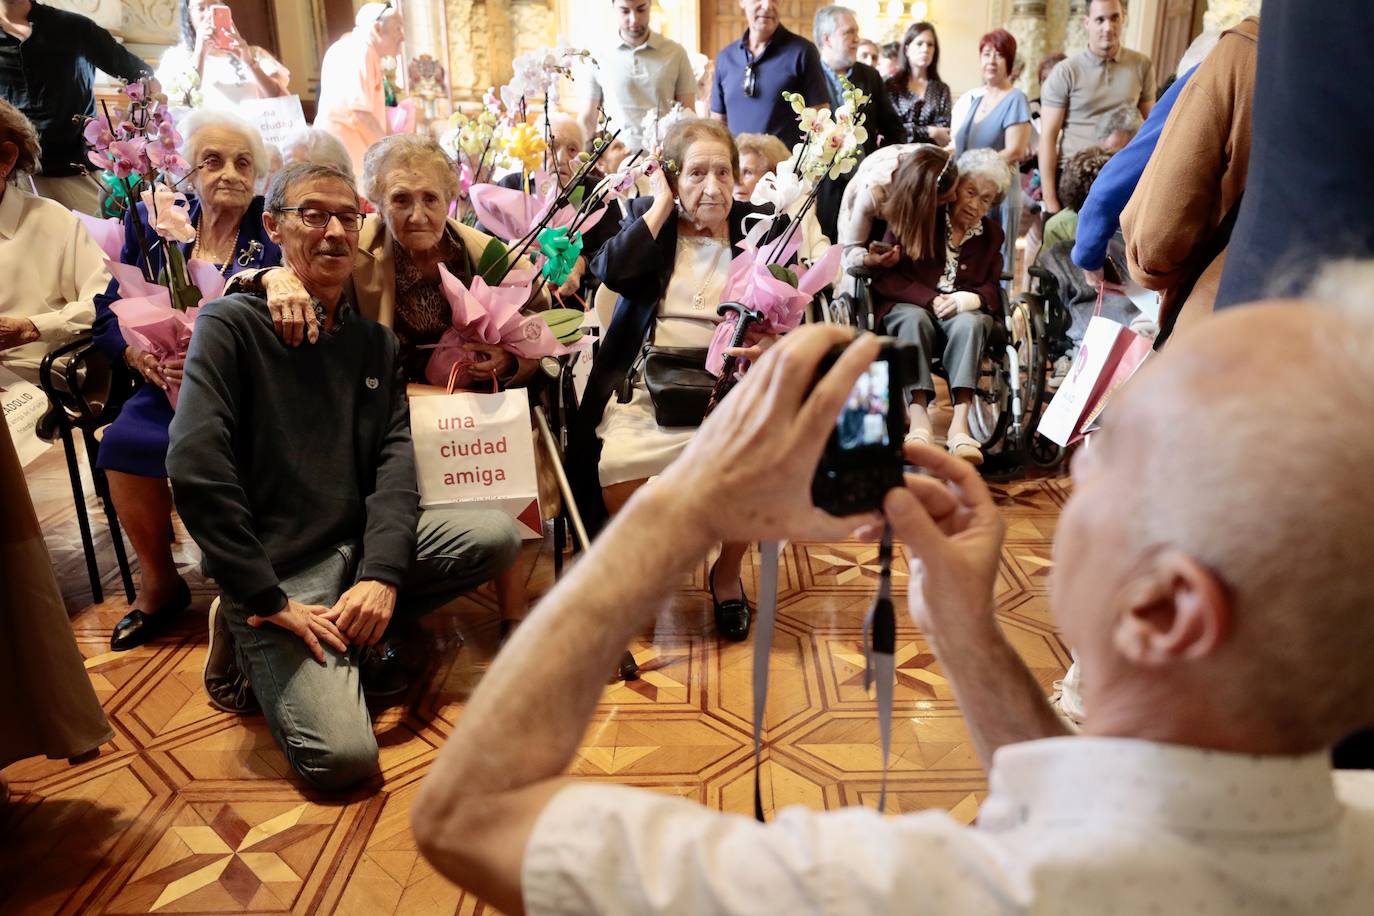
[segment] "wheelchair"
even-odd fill
[[[985,453],[984,473],[990,476],[1016,476],[1027,459],[1033,460],[1035,426],[1047,399],[1045,385],[1049,363],[1046,348],[1046,329],[1043,311],[1023,298],[1013,302],[1005,291],[1001,292],[1000,314],[983,353],[978,382],[969,415],[969,431]],[[852,267],[847,272],[854,282],[852,291],[841,292],[828,304],[830,321],[877,332],[877,321],[870,289],[875,272],[865,267]],[[931,354],[932,374],[948,380],[940,354]]]
[[[1021,298],[1023,303],[1040,316],[1044,332],[1044,353],[1046,366],[1052,366],[1059,359],[1072,353],[1075,343],[1068,334],[1074,318],[1065,304],[1058,279],[1053,272],[1039,265],[1032,265],[1028,271],[1030,285]],[[1048,470],[1058,468],[1067,454],[1064,448],[1034,433],[1034,429],[1027,438],[1025,454],[1028,460],[1037,467]]]

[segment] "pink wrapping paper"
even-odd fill
[[[85,213],[75,210],[71,211],[78,217],[94,240],[99,246],[110,261],[118,261],[122,250],[123,232],[121,221],[115,218],[98,219]]]
[[[522,190],[506,188],[493,184],[473,184],[469,190],[470,199],[481,223],[489,232],[508,243],[526,237],[532,228],[540,223],[548,213],[557,195],[557,185],[546,172],[535,172],[532,185],[538,190],[528,194]],[[547,226],[555,228],[570,226],[577,213],[577,208],[565,204],[548,221]],[[579,224],[577,232],[585,232],[597,224],[607,211],[603,205]]]
[[[800,277],[796,288],[773,275],[767,266],[771,263],[783,263],[794,254],[800,243],[800,229],[792,241],[783,247],[780,239],[762,248],[754,247],[765,224],[751,232],[744,242],[745,250],[731,262],[729,277],[722,293],[721,302],[736,301],[764,314],[764,320],[751,327],[756,333],[768,335],[780,335],[795,329],[803,318],[807,305],[818,291],[826,286],[834,277],[842,254],[842,246],[833,245]],[[725,352],[732,342],[738,319],[732,315],[718,325],[709,348],[706,366],[711,373],[719,375],[722,369]]]
[[[185,358],[189,346],[198,307],[182,311],[172,307],[168,288],[147,281],[138,267],[111,260],[106,264],[112,275],[118,280],[121,299],[111,305],[111,311],[117,316],[122,335],[128,344],[152,354],[161,362]],[[226,279],[214,266],[200,259],[192,259],[187,262],[187,270],[193,283],[202,291],[201,304],[221,297]],[[180,384],[169,383],[167,394],[171,406],[176,409]]]
[[[529,359],[563,355],[585,349],[591,345],[591,338],[584,338],[571,345],[560,344],[543,318],[522,315],[520,310],[529,297],[533,271],[517,271],[507,276],[507,283],[496,287],[489,286],[481,277],[474,277],[470,288],[465,286],[441,264],[441,287],[452,309],[453,324],[436,345],[425,370],[426,381],[438,386],[469,387],[475,382],[465,368],[474,361],[473,354],[464,347],[474,343],[498,346],[518,357]]]

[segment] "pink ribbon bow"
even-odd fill
[[[473,355],[465,346],[476,343],[499,347],[520,358],[537,359],[546,356],[559,356],[585,349],[591,344],[591,338],[583,338],[570,345],[561,344],[543,318],[523,315],[520,310],[529,297],[534,272],[529,270],[511,272],[501,286],[489,286],[480,276],[474,277],[470,286],[466,286],[441,265],[441,288],[452,309],[452,327],[443,334],[426,366],[425,377],[433,385],[458,388],[472,387],[473,379],[465,367],[473,362]]]

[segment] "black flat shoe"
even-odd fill
[[[708,587],[711,594],[717,628],[720,635],[727,640],[738,642],[746,640],[748,636],[752,617],[752,609],[747,599],[729,599],[722,601],[716,598],[714,587],[714,574],[717,565],[713,564],[708,575]],[[743,591],[741,580],[741,593]]]
[[[522,621],[521,619],[506,619],[504,618],[499,621],[499,640],[498,647],[503,649],[515,631]]]
[[[112,651],[125,651],[142,645],[165,632],[176,620],[179,614],[188,608],[191,602],[191,592],[183,579],[174,597],[154,612],[148,612],[138,609],[131,610],[115,626],[110,643]]]

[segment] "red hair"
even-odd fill
[[[978,46],[980,55],[985,47],[991,46],[1005,63],[1009,75],[1015,64],[1017,48],[1016,38],[1006,29],[999,28],[983,35]]]

